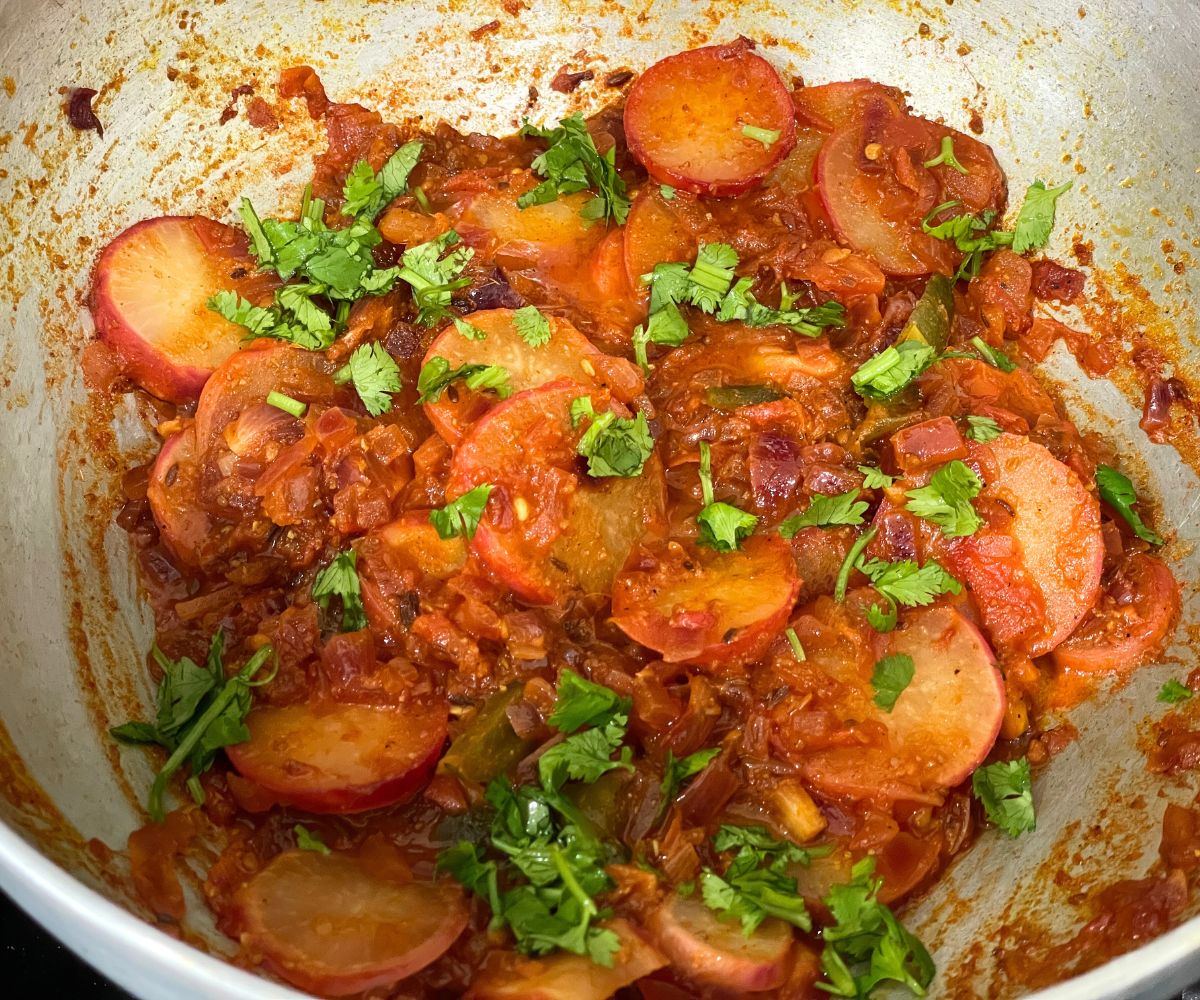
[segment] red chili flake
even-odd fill
[[[554,77],[550,85],[551,89],[557,92],[567,94],[577,89],[581,83],[594,79],[595,73],[591,70],[573,73],[568,71],[567,67],[563,66]]]
[[[220,124],[224,125],[237,116],[237,106],[239,97],[252,95],[255,87],[251,84],[244,84],[238,86],[231,91],[231,97],[229,103],[222,111],[219,120]]]
[[[98,94],[96,90],[88,88],[73,88],[69,91],[67,103],[67,114],[70,124],[77,130],[95,130],[99,137],[103,138],[103,126],[96,116],[91,106],[91,101]]]

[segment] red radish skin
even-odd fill
[[[251,739],[227,748],[228,756],[239,773],[294,807],[317,813],[354,813],[407,801],[425,784],[440,757],[447,734],[447,710],[444,703],[404,705],[398,708],[312,701],[283,707],[265,705],[254,708],[247,719]]]
[[[551,327],[550,340],[535,348],[522,339],[513,323],[513,310],[498,309],[471,313],[466,320],[487,335],[473,342],[460,334],[453,324],[446,327],[431,344],[425,358],[426,364],[432,357],[444,357],[453,368],[468,363],[500,366],[508,372],[510,386],[516,392],[565,378],[580,383],[580,395],[604,389],[623,402],[631,402],[643,392],[644,384],[638,367],[624,359],[603,354],[569,322],[556,316],[545,316]],[[458,443],[470,427],[497,400],[493,394],[474,393],[459,386],[453,399],[448,391],[437,401],[425,405],[425,412],[442,438],[452,444]]]
[[[580,383],[560,381],[522,392],[497,405],[476,423],[455,453],[446,490],[447,498],[459,497],[481,483],[495,487],[471,544],[472,552],[519,597],[533,604],[552,604],[568,593],[609,594],[613,579],[634,546],[646,535],[660,531],[664,523],[665,483],[658,456],[651,454],[640,477],[594,479],[584,473],[576,447],[585,427],[572,427],[568,411],[573,400],[589,393]],[[590,395],[597,413],[609,407],[601,391]]]
[[[655,181],[697,194],[731,197],[756,185],[787,156],[795,142],[795,123],[790,91],[775,69],[743,41],[697,49],[662,59],[645,71],[631,87],[623,116],[629,148]],[[779,132],[779,138],[768,146],[742,133],[745,125]]]
[[[1031,657],[1050,652],[1071,634],[1096,603],[1100,593],[1104,554],[1098,502],[1074,473],[1044,447],[1020,435],[1006,433],[988,443],[969,443],[970,463],[981,471],[985,486],[975,504],[986,512],[989,506],[1004,513],[996,531],[990,525],[950,546],[947,558],[951,572],[967,584],[980,607],[984,626],[998,646],[1023,645]],[[1005,566],[998,566],[995,556],[1006,553]],[[1037,601],[1021,591],[1033,588]]]
[[[666,662],[737,664],[755,660],[782,630],[799,591],[800,583],[788,543],[774,535],[748,537],[737,551],[723,553],[673,542],[637,550],[617,580],[612,593],[613,620],[629,637],[660,654]]]
[[[611,968],[598,965],[590,957],[561,952],[544,958],[530,959],[511,953],[494,953],[474,980],[465,996],[465,1000],[606,1000],[622,989],[665,966],[668,962],[628,921],[618,918],[606,922],[605,926],[615,931],[621,940],[621,947]]]
[[[280,855],[239,889],[234,901],[243,945],[283,979],[302,990],[320,996],[346,996],[391,985],[420,971],[446,952],[467,926],[469,915],[461,890],[448,882],[433,884],[390,879],[356,857],[337,853],[326,856],[312,851],[292,850]]]
[[[122,360],[124,373],[151,394],[175,403],[194,402],[212,371],[238,349],[245,330],[207,308],[207,301],[219,291],[230,290],[256,297],[274,284],[255,274],[257,266],[245,251],[245,240],[238,231],[202,217],[159,217],[130,226],[103,250],[96,264],[90,304],[98,338],[110,346]],[[241,271],[247,278],[232,277]]]
[[[653,913],[647,923],[657,948],[671,960],[673,967],[691,980],[739,993],[762,992],[780,987],[786,979],[794,946],[794,935],[789,924],[775,918],[768,918],[748,937],[743,934],[740,920],[722,920],[698,898],[683,898],[676,895]]]
[[[1154,557],[1139,553],[1129,557],[1117,570],[1094,607],[1070,636],[1053,650],[1053,659],[1059,667],[1084,673],[1125,673],[1151,660],[1160,653],[1179,612],[1180,600],[1178,583],[1165,563]]]

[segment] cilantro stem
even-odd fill
[[[759,141],[766,148],[768,148],[780,139],[781,131],[769,129],[747,124],[742,127],[742,135],[748,138]]]
[[[705,441],[699,441],[700,462],[699,467],[699,476],[702,488],[703,506],[708,507],[714,503],[714,494],[711,475],[711,452],[709,443]]]
[[[433,214],[430,203],[426,194],[420,186],[413,188],[412,192],[414,197],[421,209],[426,214]]]
[[[280,392],[272,390],[267,394],[266,403],[297,418],[303,417],[307,408],[306,404]]]
[[[551,844],[548,849],[549,854],[567,889],[578,902],[587,918],[595,917],[598,911],[594,901],[583,889],[577,881],[572,870],[564,857],[560,848],[556,844]]]
[[[148,810],[154,822],[162,822],[165,817],[163,809],[163,797],[169,780],[186,761],[212,723],[223,714],[238,693],[240,686],[248,686],[254,675],[274,650],[268,645],[259,650],[242,668],[237,675],[229,679],[208,708],[191,727],[158,773],[152,786],[148,801]]]
[[[839,602],[844,601],[851,572],[863,552],[873,539],[879,530],[875,527],[870,527],[854,544],[849,551],[838,573],[834,591],[834,599]]]

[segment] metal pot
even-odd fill
[[[0,537],[7,558],[0,593],[10,623],[0,640],[6,668],[0,698],[0,885],[70,947],[129,989],[147,998],[296,996],[294,992],[234,968],[139,921],[122,859],[94,844],[124,845],[151,775],[143,753],[119,753],[104,732],[151,700],[143,659],[151,637],[149,613],[138,600],[129,547],[112,519],[121,497],[120,472],[153,448],[146,415],[129,396],[109,403],[87,395],[80,361],[91,327],[83,304],[94,254],[105,241],[134,220],[168,212],[226,217],[242,192],[268,210],[293,204],[321,136],[301,113],[273,133],[251,126],[244,112],[220,124],[233,87],[248,82],[271,104],[279,68],[305,61],[316,66],[335,100],[362,100],[397,121],[420,115],[478,129],[510,131],[526,109],[531,82],[541,90],[535,120],[607,101],[606,74],[708,40],[750,35],[781,68],[813,81],[869,76],[907,88],[917,111],[964,128],[977,111],[1016,192],[1033,178],[1076,179],[1075,192],[1060,204],[1057,252],[1074,240],[1093,244],[1097,274],[1145,286],[1148,301],[1120,314],[1124,336],[1144,332],[1184,363],[1200,355],[1191,303],[1200,289],[1186,248],[1199,245],[1192,209],[1200,194],[1199,10],[1191,0],[1051,0],[1019,6],[997,0],[720,2],[517,4],[287,0],[227,0],[223,5],[132,0],[0,0],[0,116],[3,312]],[[1017,996],[1023,991],[998,972],[993,948],[1067,936],[1084,921],[1067,896],[1120,878],[1144,876],[1156,852],[1164,803],[1192,799],[1187,783],[1149,775],[1138,744],[1141,721],[1162,715],[1154,694],[1165,678],[1190,670],[1192,652],[1177,645],[1169,667],[1149,667],[1070,714],[1081,736],[1049,764],[1037,786],[1038,830],[1015,842],[989,832],[907,916],[938,959],[937,996]],[[1044,366],[1082,420],[1119,442],[1125,464],[1162,500],[1163,522],[1179,532],[1167,552],[1183,581],[1197,580],[1196,478],[1191,450],[1151,445],[1137,427],[1137,405],[1109,381],[1088,381],[1064,352]],[[1164,997],[1200,976],[1200,919],[1193,919],[1129,955],[1037,995],[1047,1000]],[[104,137],[68,126],[61,88],[94,86]],[[231,951],[195,898],[181,936],[218,956]],[[596,70],[596,79],[568,98],[548,90],[548,79],[563,64]],[[1198,621],[1194,588],[1188,585],[1181,636]]]

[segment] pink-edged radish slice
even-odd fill
[[[801,585],[789,544],[776,535],[746,538],[739,550],[721,553],[700,547],[673,542],[644,547],[636,551],[614,584],[612,598],[613,620],[629,637],[660,654],[666,662],[737,664],[751,661],[761,655],[784,627]]]
[[[624,113],[625,131],[630,150],[655,180],[692,193],[719,196],[735,195],[757,184],[788,155],[795,142],[795,123],[790,91],[775,69],[742,40],[730,44],[695,49],[662,59],[646,70],[631,87]],[[763,142],[752,136],[756,129],[769,139]]]
[[[975,504],[990,519],[983,529],[950,545],[947,558],[951,572],[968,585],[981,611],[985,629],[998,647],[1022,647],[1033,657],[1051,651],[1072,633],[1096,603],[1100,593],[1104,553],[1098,502],[1074,473],[1044,447],[1020,435],[1006,433],[988,443],[971,442],[969,463],[979,469],[985,485]]]
[[[181,562],[190,566],[200,566],[204,561],[204,553],[215,534],[212,519],[198,504],[198,467],[196,462],[194,429],[190,427],[165,440],[152,468],[146,494],[164,546]]]
[[[794,945],[793,929],[782,920],[768,918],[749,936],[745,935],[739,920],[722,920],[699,899],[675,896],[654,912],[647,923],[655,944],[671,961],[674,968],[689,979],[736,993],[760,992],[777,988],[786,980]]]
[[[569,322],[556,316],[545,316],[550,328],[550,339],[538,346],[531,346],[519,334],[513,320],[514,310],[497,309],[471,313],[465,320],[486,335],[481,340],[471,340],[465,337],[451,323],[430,345],[425,361],[435,357],[445,358],[453,369],[467,363],[500,366],[508,372],[509,384],[514,392],[532,388],[560,379],[570,379],[581,384],[583,395],[604,388],[622,402],[630,402],[643,392],[643,379],[637,366],[624,359],[603,354]],[[425,410],[438,433],[451,444],[459,442],[472,424],[495,403],[495,395],[472,392],[459,385],[441,395],[438,401],[426,404]]]
[[[448,714],[445,702],[412,703],[394,707],[312,701],[282,707],[263,705],[253,708],[245,721],[251,733],[249,741],[227,747],[228,756],[239,773],[295,807],[316,813],[350,813],[397,804],[411,798],[430,777],[443,749],[448,729]]]
[[[511,952],[493,952],[465,995],[465,1000],[606,1000],[625,987],[665,966],[668,962],[628,921],[618,918],[606,922],[604,926],[614,931],[622,941],[611,968],[599,965],[589,957],[562,952],[544,958],[528,959]]]
[[[597,413],[610,408],[603,391],[590,391],[578,382],[559,381],[518,393],[494,407],[474,425],[455,453],[446,489],[447,498],[457,497],[484,483],[494,486],[472,543],[472,552],[519,597],[533,604],[551,604],[572,593],[606,594],[635,544],[664,525],[665,482],[658,456],[651,454],[640,476],[593,478],[586,474],[576,447],[588,424],[572,427],[570,407],[573,400],[589,395]]]
[[[1178,614],[1180,606],[1179,585],[1168,566],[1157,558],[1136,552],[1122,562],[1107,581],[1100,599],[1071,635],[1054,649],[1053,658],[1060,667],[1086,673],[1122,673],[1148,662],[1160,653]]]
[[[420,971],[446,952],[467,926],[469,915],[461,890],[453,884],[404,881],[357,857],[295,850],[279,855],[238,890],[234,901],[243,946],[283,979],[302,990],[321,996],[345,996],[391,985]]]
[[[243,295],[260,297],[277,283],[255,273],[257,267],[246,251],[245,238],[236,230],[203,217],[160,217],[136,224],[121,234],[103,250],[96,265],[90,304],[98,336],[121,357],[125,374],[154,396],[177,403],[194,401],[212,371],[238,349],[244,330],[206,307],[209,299],[222,290],[233,290]]]

